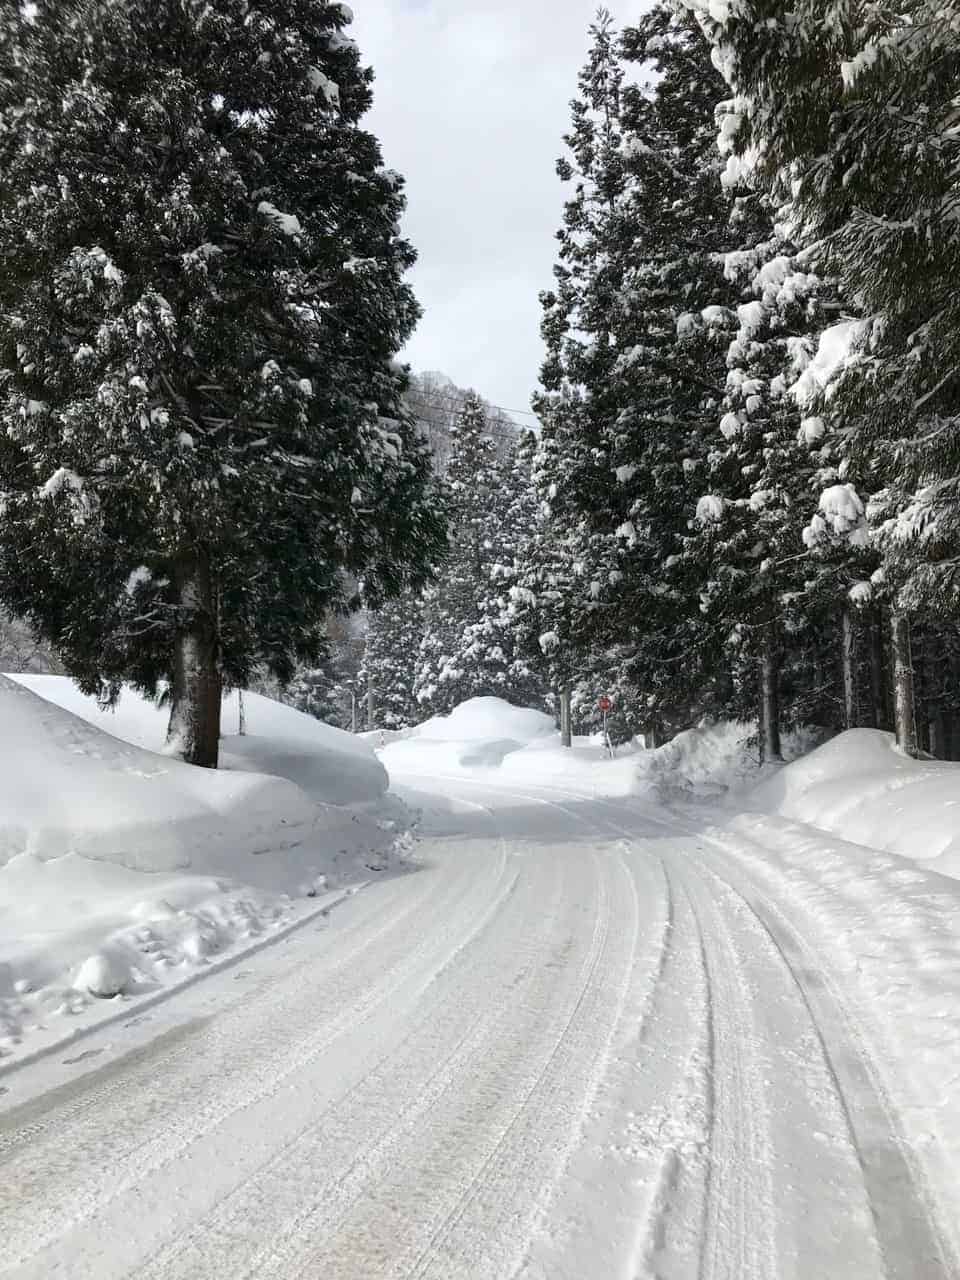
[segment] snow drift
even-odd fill
[[[275,775],[293,782],[317,801],[339,805],[379,800],[388,788],[388,776],[369,743],[263,696],[248,692],[244,694],[246,734],[239,735],[239,701],[236,692],[224,696],[222,715],[221,771],[243,771]],[[163,751],[169,713],[131,690],[124,690],[115,708],[101,708],[95,698],[83,694],[69,678],[45,675],[14,675],[10,678],[112,735],[154,753]]]
[[[703,723],[680,733],[661,747],[644,753],[637,761],[637,787],[639,791],[651,790],[664,800],[695,800],[737,795],[756,783],[761,776],[777,776],[783,768],[779,763],[761,767],[759,761],[756,724],[752,722],[719,721]],[[782,749],[785,760],[793,760],[811,750],[823,736],[816,729],[802,728],[783,732]]]
[[[127,692],[116,716],[101,711],[65,678],[0,676],[0,994],[0,1059],[16,1053],[26,1031],[35,1028],[28,1040],[57,1040],[91,1019],[90,998],[138,995],[185,981],[212,958],[240,950],[313,908],[334,886],[358,882],[387,867],[390,857],[409,845],[401,804],[383,802],[386,774],[368,746],[292,710],[252,696],[247,712],[252,732],[240,742],[233,769],[205,771],[148,750],[142,743],[162,741],[166,718],[149,703]],[[250,772],[259,763],[287,777]],[[123,731],[127,741],[103,731],[104,723]],[[317,798],[335,793],[344,804],[330,805]],[[56,697],[50,702],[27,685]],[[72,1015],[69,1025],[55,1015]]]
[[[960,766],[954,763],[912,760],[899,752],[891,735],[877,730],[857,729],[842,733],[807,756],[792,763],[756,788],[747,799],[749,807],[821,828],[849,842],[923,861],[930,870],[960,878]]]
[[[282,779],[199,770],[152,753],[110,735],[7,678],[0,676],[0,721],[4,729],[0,776],[0,867],[20,854],[44,861],[71,853],[149,873],[194,869],[206,874],[221,874],[244,853],[254,853],[276,841],[281,826],[287,842],[295,829],[314,825],[316,808],[299,788]]]
[[[537,710],[517,707],[497,697],[476,697],[459,704],[449,715],[433,717],[412,729],[408,736],[391,741],[380,754],[389,769],[404,772],[441,774],[451,769],[496,768],[503,764],[504,760],[530,743],[556,736],[553,718]]]

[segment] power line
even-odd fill
[[[464,401],[451,396],[443,395],[429,396],[419,392],[414,392],[413,394],[407,393],[407,400],[419,400],[423,405],[446,404],[460,411],[463,407]],[[537,414],[532,411],[511,409],[484,401],[483,404],[488,408],[493,409],[505,414],[518,414],[538,418]]]

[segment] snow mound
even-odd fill
[[[499,768],[505,760],[530,744],[557,737],[553,718],[535,709],[517,707],[497,697],[485,696],[470,699],[458,705],[449,715],[434,717],[417,726],[405,736],[389,740],[379,755],[392,772],[441,775],[453,769]]]
[[[303,792],[283,779],[199,770],[114,737],[24,687],[27,681],[60,681],[59,677],[24,677],[19,683],[0,675],[0,722],[4,727],[4,741],[0,751],[0,868],[22,853],[43,861],[74,853],[144,873],[172,872],[198,866],[205,872],[222,873],[222,858],[237,858],[277,844],[282,829],[285,844],[296,829],[313,827],[317,809]]]
[[[714,723],[703,723],[680,733],[663,746],[640,755],[637,765],[637,790],[653,790],[664,799],[707,799],[735,793],[757,782],[759,776],[781,772],[780,764],[766,766],[761,775],[756,737],[757,729],[755,722],[719,721]],[[783,734],[782,748],[785,759],[791,760],[815,747],[818,737],[816,730],[800,729]]]
[[[294,783],[316,801],[337,805],[379,801],[390,782],[370,743],[266,697],[248,692],[243,693],[246,734],[239,735],[239,699],[236,691],[223,697],[220,774],[232,771],[274,775]],[[18,674],[10,678],[119,739],[152,752],[163,751],[169,712],[131,689],[124,690],[115,708],[102,709],[94,698],[83,694],[68,677]]]
[[[551,716],[533,709],[517,707],[498,697],[487,696],[472,698],[458,705],[449,715],[433,717],[417,727],[414,735],[421,740],[448,741],[510,741],[521,745],[556,734],[555,723]]]
[[[55,1042],[96,1016],[92,1004],[126,999],[187,981],[200,967],[254,945],[257,940],[313,909],[318,896],[384,871],[410,847],[410,817],[399,800],[381,797],[387,776],[369,746],[265,699],[252,698],[247,717],[254,732],[239,742],[250,750],[231,771],[198,769],[149,750],[135,740],[162,742],[166,718],[149,703],[127,693],[117,716],[102,712],[63,678],[0,676],[0,994],[0,1058],[22,1055],[21,1040]],[[363,809],[323,803],[313,797],[336,790],[341,801],[362,799]],[[291,775],[283,778],[248,771],[261,762]],[[124,730],[128,742],[103,731],[104,723]],[[39,696],[28,683],[56,697],[55,702]],[[78,707],[81,717],[56,702]]]
[[[749,807],[824,829],[848,842],[923,861],[930,870],[960,878],[960,764],[910,759],[899,752],[891,735],[878,730],[856,729],[844,732],[759,785],[749,796]]]

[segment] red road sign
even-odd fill
[[[608,696],[604,695],[599,698],[597,706],[602,713],[608,713],[612,708],[612,701]]]

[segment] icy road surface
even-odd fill
[[[329,915],[137,1017],[114,1023],[62,1052],[0,1077],[0,1274],[29,1277],[376,1280],[380,1277],[716,1280],[943,1280],[960,1275],[942,1212],[917,1153],[908,1147],[859,1018],[797,919],[746,873],[747,862],[669,812],[533,789],[524,795],[452,779],[434,783],[459,799],[419,847],[420,868],[364,889]]]

